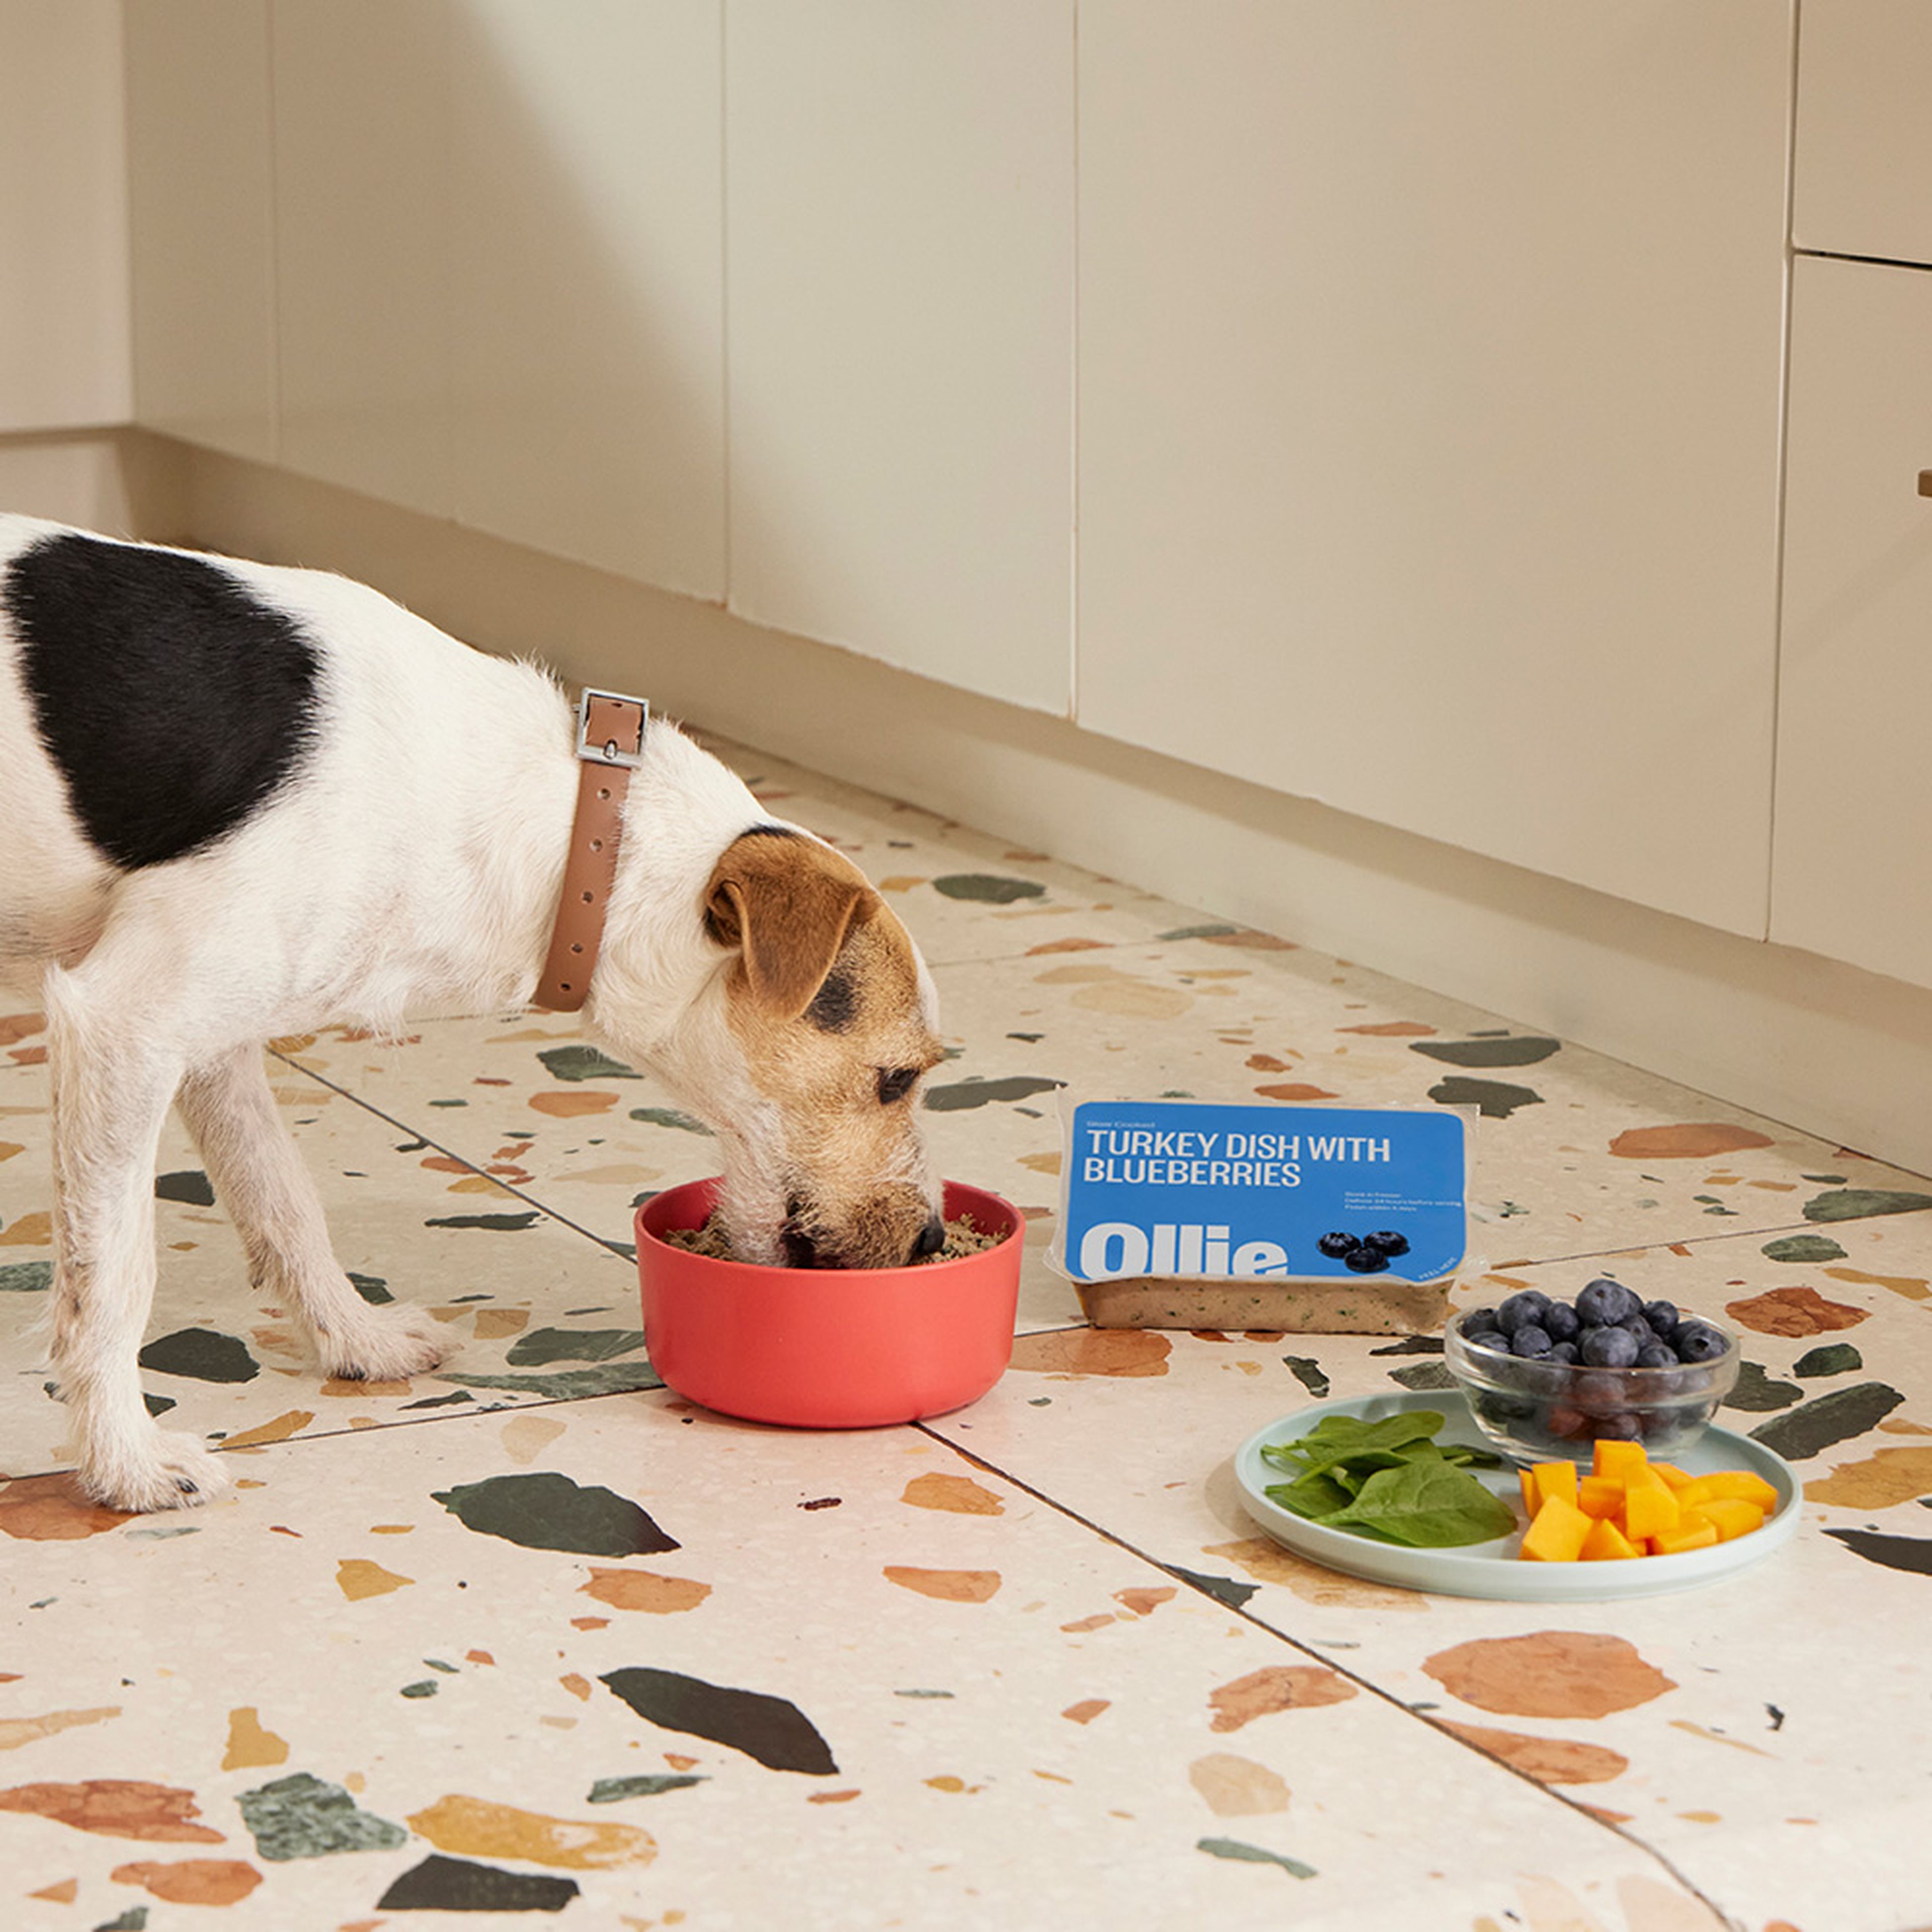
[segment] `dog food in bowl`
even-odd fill
[[[635,1216],[646,1346],[656,1370],[676,1393],[716,1412],[754,1421],[823,1429],[884,1426],[945,1413],[976,1400],[998,1382],[1010,1359],[1022,1245],[1023,1217],[1000,1196],[956,1182],[945,1184],[943,1212],[948,1223],[967,1220],[993,1244],[947,1259],[944,1255],[902,1268],[850,1270],[794,1269],[748,1264],[695,1250],[670,1238],[703,1230],[715,1206],[720,1183],[712,1178],[668,1190],[644,1203]]]
[[[1474,1310],[1451,1318],[1444,1331],[1444,1359],[1486,1438],[1518,1462],[1532,1462],[1553,1456],[1588,1457],[1597,1441],[1642,1441],[1653,1460],[1677,1453],[1699,1436],[1737,1378],[1740,1359],[1736,1336],[1724,1324],[1680,1312],[1666,1301],[1645,1302],[1622,1283],[1599,1277],[1568,1304],[1534,1289],[1520,1292],[1496,1307]]]

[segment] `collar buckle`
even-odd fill
[[[641,766],[649,715],[648,703],[641,698],[586,688],[580,695],[574,751],[576,757],[584,762],[633,770]]]

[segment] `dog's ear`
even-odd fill
[[[861,872],[840,854],[801,835],[775,828],[742,835],[727,848],[713,871],[704,896],[706,927],[718,943],[740,950],[749,988],[759,1005],[788,1019],[802,1014],[826,979],[856,919],[868,909],[875,896]]]

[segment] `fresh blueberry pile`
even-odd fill
[[[1708,1420],[1736,1375],[1731,1341],[1720,1329],[1661,1300],[1646,1302],[1624,1284],[1602,1276],[1590,1282],[1568,1304],[1533,1288],[1516,1292],[1497,1306],[1475,1309],[1452,1323],[1451,1364],[1466,1380],[1473,1412],[1486,1428],[1532,1446],[1564,1453],[1565,1446],[1598,1439],[1644,1440],[1658,1454],[1694,1433]]]
[[[1340,1230],[1322,1235],[1316,1244],[1320,1252],[1331,1259],[1340,1259],[1352,1271],[1365,1274],[1388,1270],[1392,1258],[1408,1252],[1410,1244],[1406,1236],[1396,1231],[1382,1230],[1359,1236]]]
[[[1632,1290],[1610,1278],[1600,1277],[1588,1282],[1570,1304],[1555,1300],[1538,1289],[1520,1290],[1495,1309],[1479,1308],[1463,1318],[1460,1333],[1468,1346],[1505,1352],[1514,1356],[1604,1368],[1664,1368],[1715,1361],[1730,1346],[1721,1330],[1694,1317],[1684,1317],[1669,1300],[1642,1302]]]

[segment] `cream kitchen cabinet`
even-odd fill
[[[721,0],[131,0],[128,11],[137,416],[152,427],[714,602],[724,597]]]
[[[1928,114],[1928,87],[1932,87],[1932,9],[1922,0],[1804,0],[1800,8],[1793,202],[1794,241],[1800,250],[1922,263],[1932,262],[1932,200],[1926,192],[1932,173],[1932,117]]]
[[[171,0],[166,6],[134,4],[125,8],[135,410],[146,426],[232,454],[268,462],[278,457],[275,256],[268,0]]]
[[[730,0],[727,19],[731,608],[742,614],[1028,706],[1064,712],[1070,706],[1072,646],[1072,278],[1074,9],[1070,0]]]
[[[1926,854],[1932,850],[1932,270],[1800,257],[1795,274],[1772,938],[1922,986],[1932,986],[1932,892],[1925,889]]]
[[[1790,40],[1785,10],[1754,0],[1627,0],[1580,9],[1498,0],[1445,8],[1406,0],[1084,1],[1080,12],[1079,722],[1096,730],[1742,934],[1763,934],[1770,834],[1782,255]]]
[[[122,187],[124,154],[117,8],[112,0],[0,0],[0,434],[114,425],[128,415],[127,218]]]

